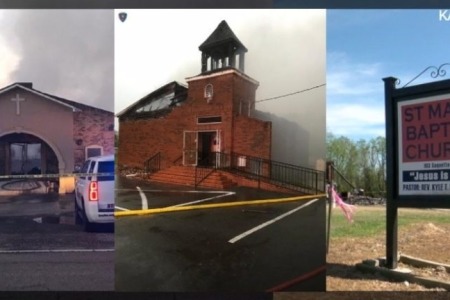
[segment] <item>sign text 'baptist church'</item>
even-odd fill
[[[398,118],[399,122],[398,131],[399,155],[398,159],[399,163],[399,195],[436,194],[450,194],[450,95],[442,95],[424,98],[398,102]]]

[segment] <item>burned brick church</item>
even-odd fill
[[[150,179],[183,184],[176,179],[184,173],[186,177],[198,177],[188,167],[197,167],[214,168],[218,170],[231,167],[254,174],[269,176],[271,167],[266,163],[271,161],[272,123],[255,117],[255,93],[260,83],[245,73],[245,56],[248,50],[232,31],[226,21],[222,21],[212,33],[199,47],[201,54],[201,74],[186,78],[187,85],[174,81],[167,84],[152,92],[117,114],[119,122],[118,168],[153,169],[161,170]],[[210,187],[224,188],[227,184],[215,184],[211,182]],[[228,180],[236,181],[236,177],[227,176]],[[220,175],[208,173],[211,178]]]
[[[69,100],[36,90],[30,82],[18,82],[0,89],[0,175],[53,174],[71,174],[82,165],[86,158],[99,155],[114,154],[114,114],[108,111]],[[74,180],[73,175],[57,178],[60,193],[72,192],[74,188]]]

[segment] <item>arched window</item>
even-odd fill
[[[213,96],[213,85],[211,84],[207,84],[205,87],[204,92],[204,96],[208,103],[212,100]]]

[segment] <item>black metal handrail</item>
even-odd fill
[[[215,169],[221,169],[240,174],[255,180],[268,182],[272,184],[294,190],[309,191],[313,191],[317,194],[320,192],[325,192],[325,172],[313,169],[261,158],[242,154],[234,153],[229,154],[220,152],[213,152],[206,156],[202,155],[202,160],[198,160],[205,166]]]
[[[148,159],[144,162],[144,168],[146,173],[152,173],[160,170],[161,168],[161,152],[159,152],[157,153]]]
[[[210,152],[206,153],[201,151],[198,152],[198,157],[197,164],[195,167],[195,172],[194,185],[196,189],[200,184],[202,182],[217,169],[218,166],[217,161],[220,156],[220,153],[216,152]]]
[[[183,155],[180,155],[178,158],[173,161],[173,165],[181,165],[182,159],[183,159]]]
[[[195,172],[194,185],[195,189],[211,174],[215,171],[215,168],[211,167],[207,167],[197,166],[195,168]]]

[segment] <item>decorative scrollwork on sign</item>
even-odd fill
[[[432,71],[431,74],[431,76],[432,78],[443,77],[446,75],[446,70],[442,68],[444,68],[446,66],[450,66],[450,63],[444,63],[438,67],[436,71]]]
[[[430,77],[435,78],[442,77],[446,76],[447,73],[444,67],[449,66],[450,66],[450,63],[444,63],[437,67],[435,66],[430,66],[426,68],[420,73],[407,83],[403,86],[403,88],[408,86],[409,84],[413,82],[418,78],[428,71],[431,70],[430,75]],[[400,84],[400,81],[398,81],[397,85]]]

